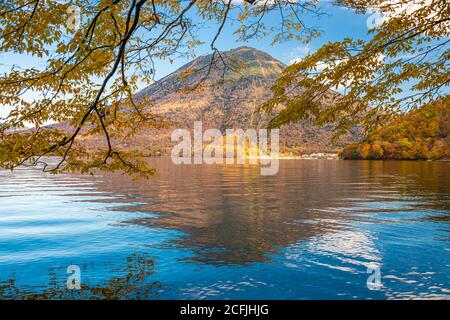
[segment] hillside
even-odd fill
[[[360,143],[350,144],[341,151],[340,156],[344,159],[400,159],[411,160],[416,159],[423,160],[428,159],[435,160],[439,159],[450,158],[450,97],[448,96],[436,102],[428,104],[418,110],[400,116],[388,125],[380,128],[371,134]]]
[[[204,129],[211,128],[218,128],[223,132],[228,128],[263,128],[270,118],[266,117],[259,118],[253,115],[256,109],[263,101],[269,98],[271,86],[285,67],[283,63],[266,53],[250,47],[240,47],[223,53],[223,58],[226,64],[225,70],[221,62],[216,62],[210,70],[208,69],[211,59],[210,55],[200,57],[185,65],[175,72],[139,92],[135,97],[140,98],[146,95],[150,96],[155,106],[151,112],[163,115],[166,119],[178,123],[172,127],[182,128],[193,128],[193,121],[202,120]],[[361,137],[361,130],[353,130],[350,134],[343,136],[339,144],[335,145],[331,143],[333,134],[331,125],[320,128],[304,122],[300,124],[287,125],[281,128],[280,145],[282,151],[296,154],[313,152],[334,151],[350,142],[355,141]],[[165,130],[159,130],[152,133],[145,132],[129,143],[134,145],[139,144],[138,148],[151,148],[151,153],[168,154],[171,148],[170,135],[172,129]]]
[[[226,129],[233,129],[264,128],[269,120],[268,116],[259,117],[255,115],[256,108],[270,97],[270,88],[276,79],[286,66],[265,52],[249,47],[240,47],[233,50],[221,53],[224,65],[220,59],[211,65],[211,55],[199,57],[167,76],[145,88],[135,95],[138,100],[147,95],[152,102],[151,112],[162,116],[172,124],[170,128],[157,130],[143,130],[127,141],[114,141],[115,145],[122,149],[133,149],[152,155],[169,155],[174,144],[170,140],[173,129],[179,128],[192,129],[195,120],[203,120],[203,130],[210,128],[218,128],[224,133]],[[303,121],[303,123],[283,126],[280,131],[280,150],[284,153],[299,154],[317,152],[335,152],[349,142],[358,141],[362,136],[359,129],[355,129],[350,133],[342,137],[340,142],[336,145],[331,142],[333,134],[333,125],[318,127]],[[83,137],[83,143],[95,149],[100,143],[104,143],[101,136],[96,137]]]

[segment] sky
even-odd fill
[[[306,17],[305,20],[308,25],[318,27],[322,32],[322,36],[314,40],[310,43],[306,45],[294,40],[280,44],[271,45],[272,38],[256,39],[246,42],[239,41],[237,37],[233,32],[236,26],[226,25],[216,43],[216,47],[220,50],[229,50],[244,45],[256,48],[266,52],[286,64],[292,63],[295,59],[300,59],[305,56],[308,52],[313,52],[326,43],[330,41],[339,41],[347,37],[367,39],[369,29],[367,25],[370,18],[370,14],[364,15],[358,15],[351,11],[342,7],[338,7],[327,1],[320,1],[321,10],[327,14],[318,18]],[[38,60],[28,57],[15,54],[0,54],[0,72],[4,72],[10,69],[13,64],[25,68],[39,65]],[[174,62],[155,60],[155,80],[158,80],[174,71],[191,60],[185,57],[172,57]],[[206,43],[200,46],[196,49],[196,55],[202,55],[212,53],[209,44],[219,25],[210,24],[204,29],[199,31],[199,38]],[[7,108],[0,106],[0,117],[5,116],[8,111]],[[28,99],[36,98],[36,94],[30,94]],[[277,23],[276,19],[273,23]],[[144,87],[143,83],[140,87]]]
[[[263,39],[253,39],[247,42],[239,41],[238,37],[232,33],[236,28],[227,24],[216,43],[216,47],[220,50],[229,50],[243,45],[252,47],[266,52],[286,64],[290,63],[294,60],[304,57],[309,52],[313,52],[329,41],[340,41],[347,37],[352,37],[364,39],[368,38],[367,33],[369,30],[367,26],[367,21],[370,15],[358,15],[347,9],[336,6],[327,1],[322,1],[321,5],[322,11],[328,13],[318,18],[305,17],[306,23],[311,26],[318,26],[323,32],[323,36],[306,45],[294,40],[278,44],[272,45],[272,38],[270,37]],[[157,80],[169,74],[191,60],[182,57],[177,59],[172,63],[165,61],[158,61],[155,67],[155,78]],[[206,43],[200,46],[196,51],[197,55],[211,54],[210,43],[207,39],[212,39],[219,25],[212,25],[207,29],[201,30],[199,37]]]

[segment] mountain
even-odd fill
[[[254,113],[258,106],[270,97],[270,88],[286,66],[281,62],[264,52],[250,47],[240,47],[229,51],[222,52],[213,59],[212,55],[201,56],[160,80],[148,86],[136,94],[136,99],[140,100],[147,96],[151,101],[150,111],[154,114],[160,115],[173,124],[170,129],[161,129],[143,130],[132,138],[126,141],[114,141],[115,145],[123,149],[130,149],[142,151],[146,154],[169,155],[174,144],[170,140],[173,129],[180,128],[193,130],[194,121],[203,120],[203,130],[210,128],[218,128],[223,133],[228,129],[264,128],[269,120],[268,115],[258,116]],[[322,127],[312,125],[305,121],[299,124],[284,125],[280,130],[280,152],[296,154],[318,152],[333,152],[349,143],[361,139],[361,130],[355,129],[348,134],[342,137],[338,145],[332,144],[333,126],[329,125]],[[103,137],[83,138],[83,143],[89,144],[93,148],[97,147]]]
[[[434,102],[428,104],[418,109],[399,116],[389,124],[378,129],[366,137],[363,142],[351,144],[344,148],[340,154],[343,159],[388,159],[423,160],[428,159],[435,160],[439,159],[450,158],[450,96],[446,96]]]
[[[223,131],[227,128],[240,128],[245,129],[251,127],[251,118],[259,104],[268,97],[270,87],[286,65],[261,51],[246,47],[241,47],[237,49],[222,53],[222,58],[211,67],[211,55],[199,57],[166,77],[144,89],[136,95],[138,99],[145,95],[149,96],[155,104],[156,108],[151,111],[164,115],[169,120],[177,121],[181,127],[192,128],[195,120],[203,120],[204,127],[217,128]]]
[[[181,128],[192,129],[194,121],[202,120],[204,130],[208,128],[218,128],[224,133],[226,129],[264,128],[269,119],[268,115],[260,117],[254,114],[257,107],[270,97],[270,88],[286,66],[280,61],[262,51],[248,47],[240,47],[229,51],[224,52],[211,63],[212,56],[208,55],[199,57],[174,72],[137,93],[136,98],[141,99],[145,96],[149,96],[153,103],[152,112],[164,116],[167,120],[176,122],[175,128]],[[318,127],[303,121],[303,123],[283,126],[280,131],[280,147],[282,152],[299,153],[334,151],[350,142],[361,138],[361,130],[355,129],[342,138],[339,144],[335,145],[331,143],[333,126]],[[139,148],[150,148],[160,154],[169,154],[173,143],[170,142],[170,131],[159,130],[149,134],[147,131],[129,143]]]

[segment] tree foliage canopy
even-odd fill
[[[96,169],[125,172],[142,176],[153,174],[137,153],[121,151],[115,148],[114,142],[131,135],[145,126],[160,127],[165,126],[164,120],[151,114],[151,102],[147,99],[136,101],[133,97],[139,81],[153,81],[155,59],[171,59],[177,55],[189,55],[202,41],[198,37],[198,30],[205,24],[218,26],[209,41],[213,57],[211,64],[226,64],[215,44],[225,25],[233,22],[236,34],[243,40],[272,35],[275,42],[294,38],[305,42],[318,35],[317,30],[309,27],[301,20],[304,14],[318,14],[315,0],[302,1],[230,0],[75,0],[65,2],[53,0],[7,0],[0,3],[0,53],[30,57],[39,60],[39,66],[26,68],[16,65],[0,77],[0,105],[13,107],[8,116],[0,121],[0,167],[13,168],[19,165],[33,165],[44,163],[45,169],[52,172],[67,171],[92,172]],[[104,134],[106,145],[98,147],[99,152],[87,153],[80,142],[84,135]],[[74,129],[62,131],[42,127],[49,122],[67,123]],[[70,16],[73,6],[80,9],[81,24],[75,29]],[[47,166],[43,158],[47,156],[58,156],[60,160],[54,167]],[[274,25],[269,22],[272,13],[281,14],[283,18],[280,24]],[[25,97],[31,91],[39,96],[31,101]],[[32,124],[34,130],[20,130],[28,124]]]
[[[171,59],[177,55],[190,55],[203,39],[198,39],[199,29],[205,24],[217,26],[208,41],[213,55],[211,65],[228,65],[215,45],[226,24],[230,24],[241,40],[271,36],[274,42],[295,39],[304,43],[320,35],[317,29],[307,25],[303,19],[307,15],[320,15],[316,0],[94,0],[7,0],[0,3],[0,54],[16,55],[40,61],[32,67],[14,65],[0,77],[0,105],[12,108],[8,116],[0,121],[0,166],[12,169],[20,165],[44,164],[44,170],[55,172],[66,171],[91,172],[95,170],[120,171],[141,176],[153,175],[138,152],[118,150],[115,143],[145,127],[159,128],[168,125],[159,117],[151,113],[151,99],[135,100],[134,95],[140,81],[153,81],[155,59]],[[319,124],[330,122],[337,123],[340,131],[362,121],[369,125],[388,117],[404,106],[414,107],[439,96],[449,81],[448,60],[449,7],[446,0],[423,0],[411,10],[409,0],[386,1],[376,0],[337,0],[337,4],[364,13],[370,8],[386,14],[388,18],[372,32],[370,41],[350,39],[327,44],[301,61],[288,67],[273,87],[273,98],[262,107],[270,113],[278,103],[286,107],[271,121],[271,126],[278,126],[291,121],[310,119]],[[98,146],[98,152],[86,152],[81,142],[84,136],[103,134],[105,143]],[[344,95],[331,95],[332,103],[322,107],[319,102],[332,88],[345,87]],[[73,5],[80,10],[81,23],[76,29],[70,21]],[[57,130],[43,126],[49,122],[67,123],[71,130]],[[410,83],[414,93],[397,99],[404,83]],[[44,159],[48,156],[58,156],[58,164],[49,167]],[[300,96],[296,90],[297,86],[305,89]],[[274,25],[274,13],[280,17]],[[32,92],[34,99],[25,98]],[[29,124],[34,129],[24,129]]]
[[[354,125],[364,125],[369,131],[386,122],[401,111],[414,109],[447,94],[450,80],[449,62],[450,54],[450,7],[447,0],[398,0],[394,1],[378,0],[337,0],[338,4],[358,13],[367,13],[369,9],[379,14],[380,24],[369,31],[370,40],[346,38],[342,41],[328,43],[303,59],[289,66],[279,78],[273,88],[273,97],[261,107],[266,111],[271,113],[278,104],[286,107],[271,120],[270,127],[277,127],[290,122],[308,119],[320,125],[327,123],[336,123],[338,135]],[[340,94],[329,94],[333,90],[338,90]],[[322,105],[323,99],[328,99],[329,103]],[[301,95],[297,92],[301,88]]]

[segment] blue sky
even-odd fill
[[[339,41],[347,37],[352,37],[366,39],[368,30],[367,25],[367,19],[370,15],[358,15],[351,11],[344,8],[335,6],[327,1],[322,1],[320,5],[323,12],[328,13],[319,18],[305,17],[306,23],[310,26],[315,26],[320,28],[323,32],[322,37],[315,39],[311,43],[306,45],[294,40],[278,44],[272,45],[272,38],[256,39],[246,42],[239,41],[238,37],[232,33],[236,28],[228,25],[227,24],[216,43],[216,47],[220,50],[229,50],[244,45],[256,48],[266,52],[287,65],[294,59],[303,57],[308,51],[313,52],[324,44],[330,41]],[[177,59],[172,63],[165,61],[158,61],[155,67],[156,76],[156,80],[161,78],[174,71],[191,60],[183,57]],[[207,28],[200,31],[199,38],[206,43],[200,46],[195,52],[199,55],[211,53],[210,42],[218,27],[217,25],[212,25]]]
[[[329,2],[325,1],[321,1],[320,6],[323,12],[328,13],[318,18],[314,18],[306,15],[305,20],[308,25],[317,27],[322,30],[322,37],[316,39],[307,45],[300,43],[296,40],[289,41],[279,44],[271,45],[272,38],[256,39],[246,42],[238,41],[238,37],[232,33],[236,26],[226,26],[216,43],[216,47],[220,50],[229,50],[244,45],[250,46],[266,52],[285,63],[288,64],[294,59],[304,57],[308,52],[312,52],[328,41],[339,41],[346,37],[367,38],[367,19],[370,15],[358,15],[349,10],[335,6]],[[0,54],[0,73],[9,70],[13,64],[23,67],[36,67],[39,63],[37,60],[27,56],[8,54]],[[155,79],[157,80],[169,74],[191,60],[185,57],[170,57],[175,60],[172,62],[159,60],[155,61]],[[199,31],[199,38],[206,43],[200,46],[196,49],[196,55],[202,55],[211,53],[210,43],[219,25],[212,24]],[[5,116],[8,108],[0,107],[0,116]],[[27,98],[32,99],[39,96],[33,93]],[[274,23],[280,22],[275,17],[280,17],[274,15]]]
[[[272,38],[256,39],[246,42],[239,41],[237,36],[232,33],[236,28],[227,24],[216,43],[216,47],[221,50],[229,50],[244,45],[250,46],[266,52],[278,59],[287,64],[294,59],[303,57],[308,51],[312,52],[325,43],[331,41],[338,41],[347,37],[366,38],[368,30],[366,26],[368,15],[358,15],[349,10],[334,5],[326,1],[322,1],[320,5],[323,12],[328,13],[318,18],[306,16],[305,20],[308,25],[320,28],[323,32],[322,37],[315,39],[310,44],[306,45],[294,40],[279,44],[271,45]],[[37,60],[26,56],[7,54],[0,54],[0,71],[5,71],[10,69],[11,65],[15,64],[25,68],[35,66],[38,64]],[[185,57],[170,57],[174,59],[173,62],[157,60],[155,66],[156,70],[156,81],[182,66],[191,60]],[[212,24],[207,27],[199,31],[199,38],[206,43],[199,46],[196,50],[197,55],[211,54],[210,43],[219,25]]]

